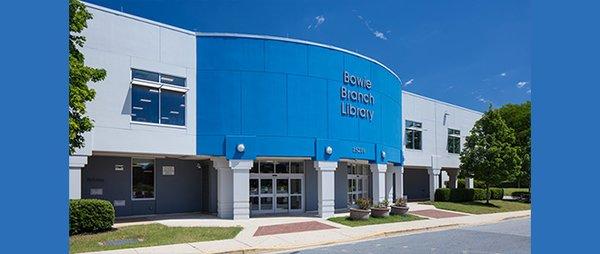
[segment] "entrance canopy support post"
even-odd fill
[[[394,199],[394,168],[392,165],[388,165],[385,174],[385,198],[391,203],[393,203]]]
[[[372,175],[372,186],[373,204],[378,204],[388,197],[386,195],[386,190],[385,181],[387,168],[387,164],[370,164]]]
[[[458,178],[459,170],[457,169],[448,169],[446,171],[449,177],[449,186],[447,187],[454,189],[458,187]]]
[[[223,218],[228,218],[238,220],[249,219],[250,210],[249,199],[249,171],[253,164],[253,160],[229,160],[220,157],[218,158],[212,158],[213,164],[218,171],[217,196],[218,201],[217,206],[218,217]]]
[[[441,169],[432,168],[428,168],[429,178],[429,182],[430,192],[429,190],[430,200],[434,202],[435,192],[439,187],[439,179],[441,171]]]
[[[466,179],[465,177],[465,188],[469,189],[473,189],[474,187],[474,179],[472,178],[467,177]]]
[[[318,176],[318,209],[319,217],[324,218],[329,218],[334,215],[335,207],[335,170],[337,169],[338,163],[329,161],[315,161],[314,166],[317,172]]]
[[[396,199],[401,198],[404,196],[403,187],[404,187],[403,176],[404,170],[403,166],[391,166],[393,169],[394,174],[395,186],[394,187],[396,196],[395,197]]]

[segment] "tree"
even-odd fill
[[[92,14],[85,9],[85,5],[78,0],[70,0],[69,5],[69,103],[69,154],[73,154],[76,148],[80,148],[84,146],[84,141],[83,133],[90,131],[93,127],[93,122],[86,114],[86,102],[92,101],[95,96],[95,91],[87,86],[88,81],[97,82],[103,80],[106,75],[106,71],[102,69],[98,69],[86,66],[84,63],[84,55],[78,50],[85,44],[85,37],[79,34],[87,27],[87,20],[92,19]]]
[[[498,109],[497,109],[503,119],[509,127],[515,131],[515,146],[519,147],[519,152],[522,162],[521,168],[516,175],[517,183],[527,182],[530,189],[531,169],[531,101],[520,104],[508,104]]]
[[[464,148],[460,155],[461,163],[461,175],[467,177],[473,177],[483,182],[486,189],[486,203],[489,204],[489,187],[498,185],[502,182],[514,178],[516,171],[521,167],[521,159],[518,152],[520,150],[514,146],[515,138],[514,131],[508,127],[497,110],[493,110],[490,105],[489,110],[485,113],[481,119],[477,121],[466,140]]]

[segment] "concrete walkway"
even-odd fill
[[[265,252],[280,251],[342,243],[388,236],[416,233],[420,232],[492,223],[514,218],[529,217],[531,214],[531,210],[513,212],[464,216],[393,223],[354,227],[349,227],[311,216],[294,216],[253,218],[244,221],[222,220],[212,216],[202,215],[193,215],[188,218],[169,219],[141,222],[119,223],[115,226],[120,227],[129,225],[151,223],[159,223],[169,226],[241,226],[245,228],[234,239],[215,241],[178,244],[98,252],[92,253],[114,253],[135,254],[158,253],[213,253],[236,252],[244,253],[253,252]],[[257,236],[253,235],[259,227],[263,226],[313,221],[333,226],[337,228],[313,231]],[[415,203],[409,203],[410,211],[431,210],[439,210],[430,205],[423,205]],[[347,216],[346,212],[335,216]]]

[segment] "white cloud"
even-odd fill
[[[404,83],[404,86],[408,86],[412,84],[413,84],[414,80],[415,79],[411,79],[407,81]]]
[[[375,30],[374,34],[376,37],[384,40],[387,40],[387,38],[382,32],[376,31]]]
[[[371,22],[368,20],[364,19],[361,15],[357,15],[357,18],[359,18],[370,32],[372,32],[375,37],[383,40],[387,40],[388,38],[384,35],[392,32],[389,30],[387,30],[385,34],[382,32],[373,28],[370,24]]]
[[[505,72],[498,74],[503,77],[507,76],[507,73]]]
[[[485,98],[480,95],[481,96],[478,96],[476,97],[477,101],[481,102],[485,104],[491,104],[492,102],[492,101]]]
[[[520,81],[515,85],[519,88],[522,88],[528,84],[529,83],[524,81]]]
[[[315,29],[325,22],[325,18],[324,15],[319,15],[314,18],[314,22],[307,27],[308,30],[313,29]]]
[[[528,94],[531,94],[531,89],[529,89],[525,92]]]

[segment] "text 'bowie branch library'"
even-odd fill
[[[405,195],[411,200],[431,199],[436,188],[456,186],[460,163],[458,154],[466,136],[481,113],[400,90],[401,82],[394,72],[377,61],[354,52],[327,45],[286,38],[242,34],[196,33],[87,3],[88,11],[94,15],[83,35],[88,39],[83,50],[88,65],[106,69],[108,75],[103,82],[89,84],[97,92],[95,100],[88,105],[88,113],[94,121],[95,128],[85,135],[86,145],[69,158],[70,198],[95,198],[109,200],[114,206],[118,216],[194,212],[212,213],[224,218],[244,219],[257,214],[294,213],[317,213],[323,218],[352,206],[359,197],[371,198],[376,203]]]

